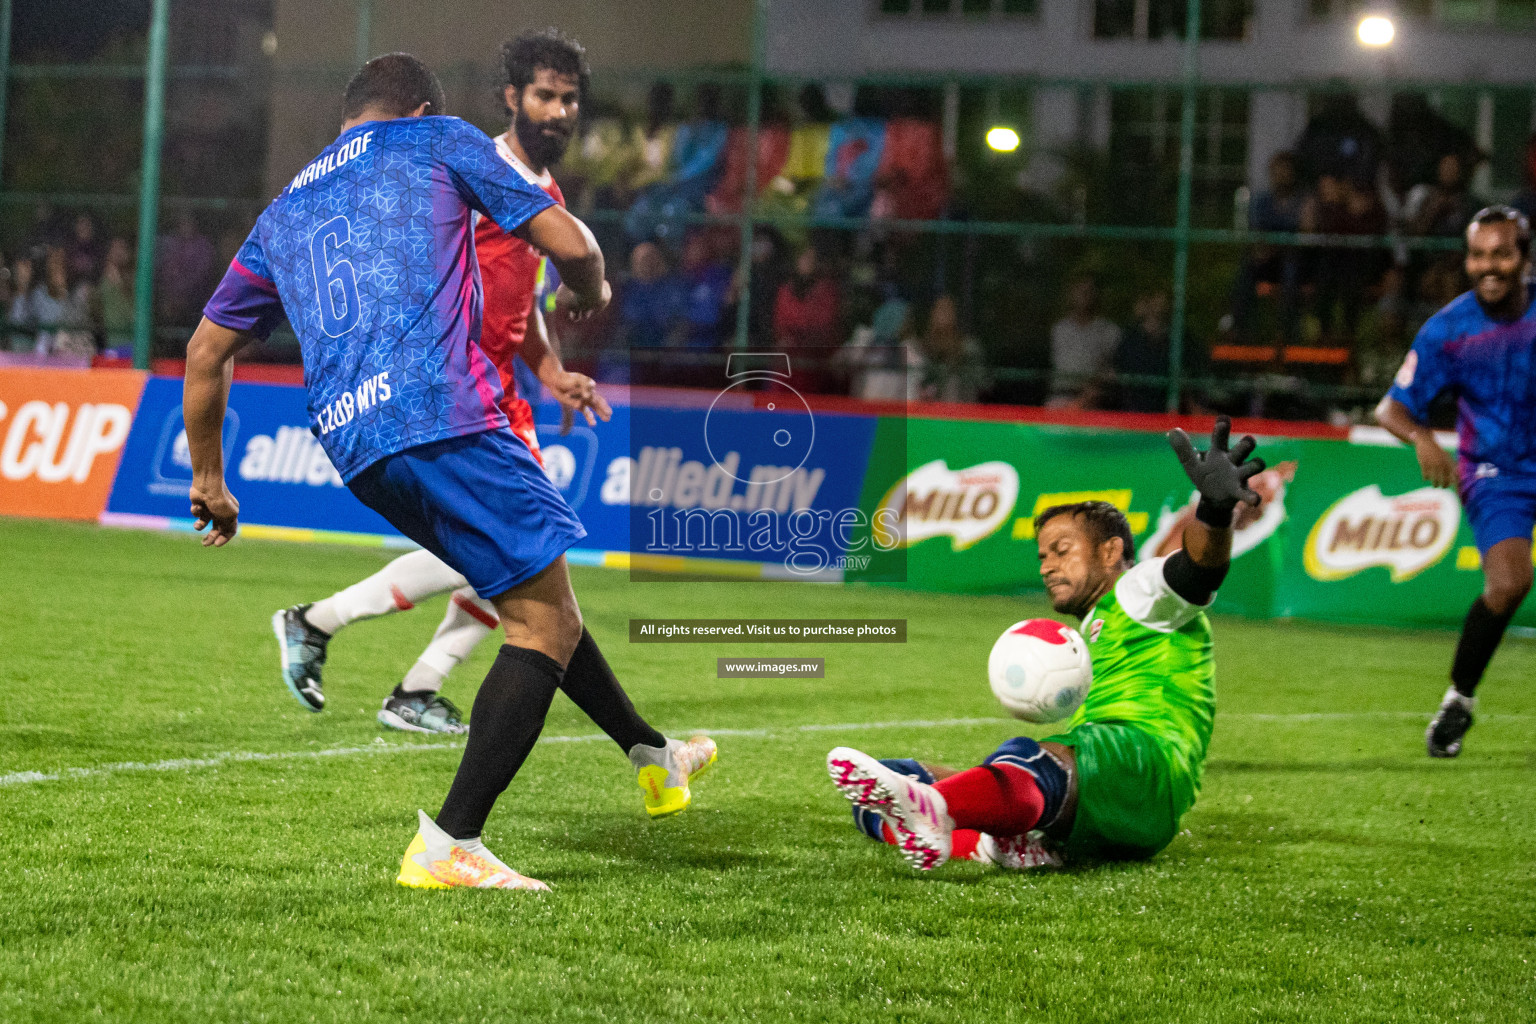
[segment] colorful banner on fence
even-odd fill
[[[104,508],[145,382],[145,373],[127,370],[0,368],[0,514],[86,520],[95,520]]]
[[[1173,551],[1193,510],[1194,495],[1162,434],[958,421],[886,419],[880,426],[861,501],[864,509],[894,514],[910,586],[943,591],[1039,591],[1033,517],[1050,505],[1094,499],[1110,502],[1127,515],[1142,558]],[[1452,625],[1460,620],[1481,586],[1477,554],[1454,492],[1424,486],[1411,453],[1399,447],[1346,441],[1267,438],[1260,444],[1271,469],[1254,483],[1266,499],[1259,510],[1240,510],[1232,571],[1221,591],[1218,610],[1256,616],[1297,617],[1350,622]],[[1536,608],[1526,608],[1516,622],[1536,625]],[[905,454],[891,441],[904,438]]]
[[[1160,432],[815,412],[788,396],[734,393],[734,386],[685,406],[617,405],[611,422],[559,431],[557,406],[540,408],[539,431],[547,470],[589,530],[577,561],[728,577],[889,581],[951,593],[1039,591],[1033,517],[1050,505],[1094,498],[1125,512],[1143,558],[1173,549],[1194,506],[1191,490]],[[1457,623],[1481,585],[1478,557],[1454,494],[1424,486],[1410,452],[1376,443],[1270,438],[1261,443],[1272,469],[1257,481],[1267,501],[1240,521],[1233,567],[1217,608],[1249,615],[1420,625]],[[181,413],[181,381],[125,371],[0,370],[0,513],[187,528],[191,470]],[[383,546],[409,543],[347,491],[309,430],[304,391],[297,387],[236,382],[225,423],[225,468],[250,536],[342,540]],[[1536,605],[1516,620],[1536,625]]]

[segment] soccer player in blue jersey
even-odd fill
[[[194,479],[189,498],[198,529],[210,527],[203,544],[220,547],[237,533],[238,504],[225,485],[221,433],[234,355],[286,314],[301,342],[312,428],[350,491],[399,530],[462,574],[496,608],[507,639],[473,703],[473,724],[459,769],[436,821],[419,811],[419,831],[406,851],[397,881],[411,887],[547,888],[507,866],[487,850],[479,837],[489,812],[530,751],[584,632],[563,554],[586,532],[500,410],[501,380],[480,347],[481,287],[472,239],[475,211],[545,253],[562,275],[556,309],[578,315],[602,308],[610,298],[601,253],[587,228],[501,158],[490,138],[460,119],[443,116],[442,88],[430,70],[408,54],[391,54],[369,61],[347,86],[341,133],[264,211],[208,305],[188,348],[184,408]],[[655,787],[686,790],[688,776],[706,764],[655,765]],[[629,702],[614,680],[614,704]],[[585,671],[607,671],[599,657]]]
[[[1509,623],[1533,584],[1532,541],[1536,520],[1536,311],[1530,277],[1530,225],[1522,212],[1499,205],[1478,212],[1467,229],[1466,271],[1473,287],[1441,310],[1423,326],[1388,392],[1375,411],[1379,423],[1414,448],[1425,480],[1439,487],[1457,487],[1482,558],[1484,589],[1468,611],[1452,665],[1450,686],[1426,733],[1431,757],[1456,757],[1472,721],[1475,691]],[[1432,403],[1444,393],[1457,400],[1458,459],[1454,460],[1438,445],[1427,422]]]

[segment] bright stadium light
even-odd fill
[[[1390,18],[1380,15],[1370,15],[1361,19],[1357,27],[1357,37],[1362,45],[1370,47],[1381,47],[1389,45],[1395,37],[1395,27]]]
[[[987,144],[993,151],[1008,153],[1016,151],[1020,144],[1020,136],[1014,129],[1003,126],[996,126],[988,130],[986,137]]]

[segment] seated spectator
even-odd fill
[[[74,220],[71,237],[65,249],[68,274],[71,280],[93,282],[99,279],[102,269],[104,255],[102,243],[97,234],[94,219],[87,213],[80,213]]]
[[[72,289],[67,274],[67,260],[63,248],[49,249],[44,261],[43,279],[33,287],[30,297],[30,313],[38,329],[33,351],[40,355],[54,354],[89,356],[95,353],[94,340],[89,330],[90,285],[83,281]]]
[[[1326,341],[1341,345],[1352,345],[1369,292],[1382,278],[1391,256],[1383,251],[1339,246],[1319,248],[1314,255],[1314,311]],[[1387,216],[1373,186],[1363,181],[1326,174],[1319,178],[1317,189],[1304,206],[1301,225],[1304,232],[1337,235],[1381,235],[1387,231]]]
[[[47,200],[39,202],[34,208],[33,219],[24,238],[23,245],[24,255],[40,264],[46,255],[47,250],[65,244],[66,236],[54,207]]]
[[[975,338],[962,332],[956,303],[950,295],[944,294],[935,299],[929,313],[927,331],[922,340],[925,359],[921,397],[929,401],[975,403],[990,383],[982,349]]]
[[[1465,231],[1472,217],[1483,204],[1470,193],[1468,168],[1464,167],[1462,158],[1455,154],[1445,154],[1438,160],[1434,184],[1417,185],[1409,191],[1405,204],[1405,220],[1408,233],[1421,236],[1458,237]]]
[[[28,256],[23,256],[13,261],[10,268],[10,290],[11,294],[6,313],[6,322],[8,329],[8,350],[14,352],[31,352],[36,344],[37,320],[32,311],[31,296],[35,281],[34,261]]]
[[[1231,330],[1242,340],[1252,340],[1255,303],[1262,285],[1279,292],[1281,334],[1288,343],[1296,341],[1299,316],[1299,291],[1301,276],[1301,255],[1296,248],[1260,243],[1251,248],[1243,259],[1234,288],[1231,310]],[[1299,231],[1304,198],[1299,188],[1295,156],[1288,152],[1274,154],[1269,163],[1269,190],[1255,195],[1249,206],[1249,228],[1257,232],[1292,233]]]
[[[650,351],[680,342],[684,333],[684,305],[687,298],[682,280],[667,267],[667,258],[657,244],[646,241],[630,251],[630,274],[619,291],[619,332],[632,362],[630,381],[636,384],[661,384],[667,380],[667,370],[661,356]]]
[[[1114,358],[1121,341],[1121,329],[1098,314],[1098,284],[1093,276],[1084,274],[1074,278],[1069,285],[1067,295],[1067,314],[1051,328],[1051,394],[1047,404],[1051,408],[1091,409],[1103,407],[1107,380],[1112,372]]]
[[[1125,331],[1115,359],[1116,375],[1142,377],[1167,377],[1170,372],[1170,298],[1167,290],[1159,288],[1139,296],[1133,306],[1135,322]],[[1166,407],[1167,384],[1147,381],[1120,381],[1118,407],[1126,411],[1150,413],[1164,411]]]
[[[681,259],[680,275],[685,289],[684,318],[686,325],[685,345],[697,349],[716,349],[725,340],[728,330],[734,324],[727,324],[725,315],[733,274],[732,268],[718,257],[708,235],[701,231],[691,235],[685,243]]]
[[[134,252],[126,239],[114,236],[108,247],[100,284],[96,293],[96,324],[106,349],[121,352],[132,347],[135,313]]]
[[[775,299],[773,325],[777,349],[792,354],[792,382],[797,390],[812,393],[826,393],[831,383],[828,362],[833,350],[838,345],[841,328],[841,291],[837,282],[823,267],[823,262],[814,247],[807,247],[798,254],[792,276],[780,288]]]
[[[874,311],[870,323],[857,326],[836,359],[850,374],[850,393],[852,397],[874,401],[912,401],[921,398],[924,362],[915,334],[910,304],[892,291]]]

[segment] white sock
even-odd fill
[[[465,578],[428,551],[418,550],[400,556],[373,575],[313,605],[304,615],[311,625],[331,635],[352,622],[412,608],[418,602],[436,594],[466,586]]]
[[[492,631],[499,619],[493,605],[477,596],[472,588],[462,587],[451,596],[446,612],[429,645],[406,675],[400,687],[404,692],[437,692],[448,674]]]
[[[1454,701],[1464,707],[1469,712],[1475,709],[1476,700],[1475,697],[1467,696],[1462,694],[1452,685],[1447,691],[1442,700],[1442,706]]]

